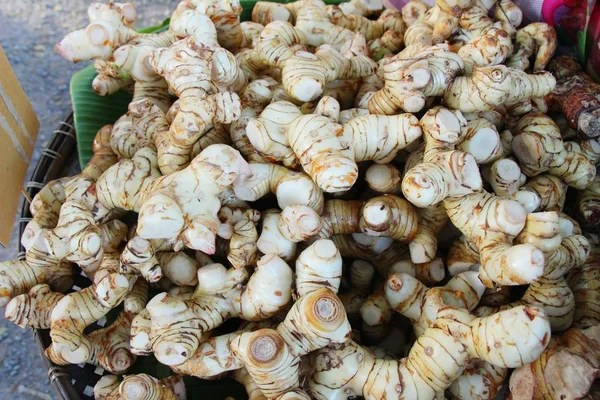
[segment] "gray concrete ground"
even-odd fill
[[[4,49],[21,85],[31,101],[40,121],[40,130],[32,163],[32,168],[56,126],[70,109],[69,88],[69,81],[72,74],[85,65],[73,65],[52,52],[54,46],[67,32],[87,25],[87,6],[92,0],[2,0],[0,4],[0,43]],[[21,329],[5,321],[0,316],[0,399],[54,399],[58,397],[50,386],[30,330]],[[169,11],[176,5],[176,1],[164,0],[134,0],[138,10],[138,26],[149,26],[158,24],[169,15]],[[18,237],[15,229],[9,249],[0,249],[0,261],[12,259],[16,256]]]

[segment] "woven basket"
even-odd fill
[[[50,181],[65,176],[75,175],[80,171],[78,161],[76,139],[72,112],[70,113],[54,132],[47,146],[43,151],[26,187],[27,195],[32,198]],[[100,378],[103,372],[90,365],[55,366],[45,355],[44,351],[50,344],[49,331],[36,329],[33,334],[41,353],[44,365],[47,370],[50,382],[63,399],[93,399],[93,387]],[[19,228],[20,237],[32,216],[29,209],[29,203],[25,198],[21,208],[21,216]],[[74,277],[73,291],[90,285],[90,281],[85,277],[79,274]],[[24,259],[25,248],[19,243],[19,259]],[[96,327],[104,322],[100,320]]]

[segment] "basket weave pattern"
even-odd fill
[[[76,175],[79,171],[77,152],[77,144],[72,112],[62,121],[54,132],[47,146],[43,151],[26,187],[29,198],[33,198],[48,182],[61,177]],[[50,344],[49,330],[33,329],[34,337],[38,345],[44,365],[47,370],[50,382],[62,398],[66,400],[84,400],[93,399],[93,387],[104,373],[104,369],[88,364],[61,366],[56,366],[45,356],[44,351]],[[24,198],[21,209],[21,217],[19,223],[19,236],[21,236],[27,224],[32,218],[29,208],[29,202]],[[74,277],[73,292],[89,286],[92,282],[78,269]],[[93,330],[101,328],[107,321],[103,318],[86,330]],[[20,243],[18,257],[21,261],[25,256],[25,250]]]

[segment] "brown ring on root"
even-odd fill
[[[345,321],[345,311],[341,302],[334,293],[327,289],[321,289],[307,295],[307,303],[305,307],[306,313],[306,320],[311,324],[316,326],[316,328],[322,331],[332,332],[339,328]]]
[[[267,329],[262,329],[252,333],[253,337],[249,341],[249,354],[250,358],[254,364],[264,367],[274,364],[280,359],[284,351],[286,345],[282,337],[275,331]]]

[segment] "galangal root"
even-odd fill
[[[45,355],[56,365],[87,363],[111,372],[93,388],[96,399],[184,399],[193,395],[182,380],[232,378],[243,386],[251,399],[430,399],[439,398],[492,400],[504,390],[514,399],[593,398],[596,392],[600,273],[599,260],[600,182],[595,170],[600,160],[599,87],[572,58],[556,57],[558,34],[549,23],[524,23],[525,13],[511,0],[411,0],[402,10],[386,9],[382,0],[354,0],[336,5],[317,0],[284,3],[258,2],[248,11],[236,0],[183,0],[176,6],[167,28],[155,34],[135,30],[137,12],[131,2],[90,5],[88,26],[66,35],[55,48],[67,61],[92,61],[97,72],[91,89],[106,97],[120,90],[133,91],[132,101],[117,121],[97,131],[91,160],[77,176],[50,181],[30,202],[31,218],[20,241],[25,249],[22,259],[0,263],[0,300],[6,319],[24,328],[49,329],[51,341]],[[171,378],[137,373],[142,357],[165,365],[150,372],[174,371]],[[93,282],[81,289],[72,286],[81,273]]]

